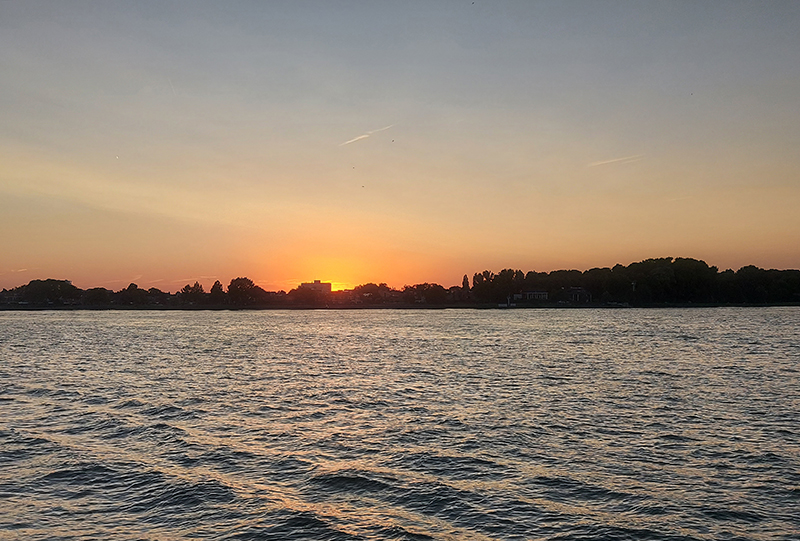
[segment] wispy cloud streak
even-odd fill
[[[388,126],[378,129],[366,132],[366,133],[344,142],[338,146],[344,146],[355,142],[369,137],[373,134],[390,129],[395,125],[393,124]]]
[[[369,137],[369,135],[368,134],[364,134],[359,136],[340,144],[339,146],[344,146],[355,142]]]
[[[595,162],[589,163],[586,167],[593,167],[612,164],[618,164],[631,163],[643,159],[645,155],[639,154],[641,155],[636,155]]]

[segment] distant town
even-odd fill
[[[505,269],[497,273],[486,270],[463,278],[460,285],[447,287],[434,283],[407,285],[400,289],[391,288],[384,283],[366,283],[350,290],[332,291],[331,283],[315,280],[300,285],[289,291],[266,291],[244,276],[232,279],[226,287],[217,280],[207,292],[198,281],[173,293],[154,288],[144,289],[133,283],[117,291],[99,287],[82,290],[67,280],[43,279],[0,292],[0,309],[112,309],[116,308],[175,309],[352,308],[382,307],[386,308],[443,307],[508,308],[539,307],[602,307],[744,305],[800,304],[800,270],[767,270],[752,266],[722,271],[698,259],[667,257],[602,268],[540,272]]]

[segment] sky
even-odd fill
[[[76,286],[121,289],[131,282],[172,292],[195,280],[206,286],[246,275],[267,290],[287,290],[312,279],[334,282],[334,289],[381,281],[395,287],[424,282],[459,285],[464,274],[508,268],[542,271],[613,266],[653,257],[695,257],[723,269],[753,264],[765,268],[800,268],[800,3],[792,1],[712,2],[511,1],[367,2],[248,1],[98,2],[0,1],[0,287],[11,288],[37,278],[71,279]]]

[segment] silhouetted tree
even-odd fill
[[[366,304],[384,304],[394,300],[393,290],[385,283],[376,284],[372,283],[369,283],[357,286],[353,290],[353,296],[358,302]]]
[[[690,302],[695,303],[701,302],[706,303],[715,301],[717,297],[716,284],[718,271],[717,267],[709,267],[706,262],[690,258],[677,258],[671,263],[675,279],[674,296],[675,301],[682,303]]]
[[[135,283],[131,283],[127,288],[121,290],[115,294],[115,302],[120,305],[139,306],[146,305],[148,302],[148,291],[141,289]]]
[[[736,276],[740,289],[742,293],[743,301],[747,303],[754,303],[759,304],[767,302],[769,291],[769,274],[763,269],[750,265],[741,268],[736,272]]]
[[[112,292],[107,289],[101,287],[97,287],[85,291],[82,296],[81,303],[86,306],[103,306],[111,304],[112,300]]]
[[[227,300],[227,296],[220,281],[216,280],[213,285],[209,293],[208,300],[210,304],[216,305],[220,305],[224,304]]]
[[[82,294],[82,290],[73,285],[69,280],[63,280],[47,279],[45,280],[32,280],[27,285],[16,288],[15,293],[19,296],[22,301],[35,305],[41,305],[45,306],[52,305],[77,304]]]
[[[477,273],[473,275],[473,280],[472,295],[478,300],[482,302],[492,302],[494,298],[493,284],[493,280],[495,276],[491,271],[486,270],[481,273]]]
[[[488,270],[473,275],[471,289],[467,274],[463,277],[461,285],[446,289],[440,285],[427,283],[405,286],[401,293],[383,284],[368,283],[357,287],[351,292],[331,296],[330,300],[338,304],[357,303],[377,304],[397,302],[401,299],[408,303],[442,304],[446,302],[460,302],[468,298],[484,303],[505,302],[509,296],[528,291],[546,291],[550,303],[567,302],[571,304],[604,303],[627,303],[638,306],[695,303],[759,304],[766,303],[800,303],[800,270],[765,270],[752,265],[743,267],[735,272],[729,269],[722,272],[702,260],[666,257],[642,260],[625,266],[618,263],[611,268],[593,268],[583,272],[576,270],[557,270],[550,272],[527,272],[506,268],[495,274]],[[169,305],[183,302],[224,304],[229,303],[235,306],[258,306],[270,304],[287,304],[291,301],[302,304],[327,303],[328,299],[321,299],[312,288],[308,299],[299,291],[273,293],[264,291],[247,278],[240,277],[231,281],[226,294],[220,281],[216,281],[207,295],[198,281],[186,286],[174,295],[152,288],[145,291],[133,283],[116,293],[100,287],[82,291],[66,280],[34,280],[25,285],[0,292],[0,304],[15,306],[53,306],[68,305],[101,306],[111,304],[132,306]]]
[[[602,302],[609,302],[613,299],[610,292],[612,279],[612,270],[608,267],[604,268],[593,268],[583,273],[581,280],[581,285],[591,294],[593,298],[602,300]]]
[[[148,304],[157,305],[165,305],[170,304],[171,296],[168,292],[166,292],[154,287],[152,287],[147,290],[147,294]]]
[[[232,280],[228,287],[228,297],[232,305],[241,306],[251,305],[255,303],[257,299],[257,287],[250,278],[243,277],[239,277]]]
[[[193,286],[188,284],[181,289],[180,294],[181,302],[184,304],[202,304],[205,299],[205,293],[201,284],[196,281]]]
[[[406,303],[437,304],[442,304],[446,303],[448,291],[442,286],[438,284],[423,283],[412,286],[405,285],[403,291],[403,297]]]

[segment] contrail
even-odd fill
[[[393,127],[396,124],[392,124],[382,128],[366,132],[368,133],[366,134],[371,134],[387,130]]]
[[[344,146],[363,139],[370,137],[372,134],[387,130],[393,127],[396,124],[392,124],[382,128],[366,132],[366,133],[340,144],[339,146]]]
[[[611,164],[616,163],[629,163],[643,159],[645,155],[636,155],[601,161],[589,163],[586,167],[592,167]]]
[[[352,143],[369,137],[369,134],[365,134],[354,138],[350,140],[340,144],[339,146],[342,146],[347,145]]]

